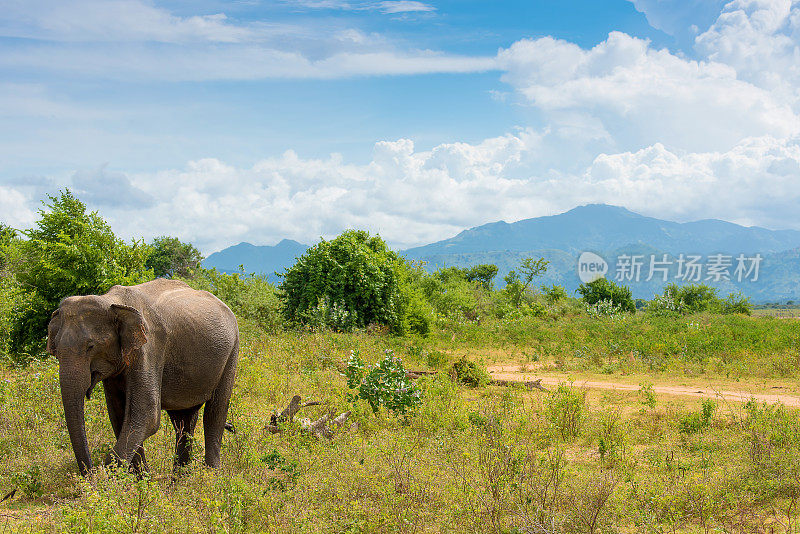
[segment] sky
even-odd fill
[[[681,221],[714,218],[775,229],[800,228],[800,0],[563,0],[559,1],[399,0],[0,0],[0,222],[22,229],[32,227],[46,198],[67,187],[126,239],[170,235],[193,243],[206,255],[242,241],[266,246],[287,238],[310,244],[349,228],[368,229],[399,249],[444,239],[480,224],[556,214],[586,203],[618,204],[645,215]]]

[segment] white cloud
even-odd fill
[[[795,105],[800,101],[800,2],[789,0],[735,0],[727,4],[715,23],[696,39],[696,49],[711,60],[724,63],[734,68],[739,78],[771,91]]]
[[[429,12],[436,11],[436,8],[428,4],[419,1],[403,0],[392,0],[390,1],[382,1],[377,3],[377,8],[383,12],[389,14],[416,12]]]
[[[509,221],[561,212],[583,203],[602,202],[623,205],[647,215],[680,220],[715,218],[776,228],[797,227],[796,208],[800,200],[800,138],[782,139],[767,136],[745,139],[728,150],[709,152],[674,152],[658,144],[635,151],[600,155],[575,173],[532,172],[530,164],[555,143],[545,134],[524,130],[516,134],[487,139],[478,144],[448,143],[420,152],[409,139],[376,143],[371,161],[362,165],[350,164],[337,154],[325,159],[305,159],[290,150],[279,157],[263,159],[250,167],[235,167],[213,158],[190,162],[183,168],[127,175],[103,169],[104,181],[119,183],[134,191],[143,191],[153,199],[152,203],[135,203],[130,195],[116,195],[101,183],[82,197],[112,223],[114,230],[127,238],[168,234],[196,243],[206,254],[242,240],[268,245],[287,237],[311,244],[321,236],[331,237],[350,227],[378,232],[398,249],[450,237],[464,228],[499,220]],[[8,186],[0,191],[15,211],[4,221],[19,225],[32,219],[31,198]],[[83,176],[75,175],[68,186],[85,189]]]
[[[556,127],[565,113],[589,117],[601,124],[613,142],[609,149],[622,151],[662,143],[672,148],[697,151],[722,150],[748,136],[772,135],[778,137],[788,136],[800,131],[800,119],[786,102],[764,89],[738,79],[736,69],[721,63],[689,60],[671,53],[667,49],[655,50],[647,41],[612,31],[607,40],[586,51],[574,44],[549,37],[518,41],[498,55],[500,66],[506,70],[503,79],[514,87],[531,105],[544,112],[549,122]]]

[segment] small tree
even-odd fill
[[[152,269],[156,277],[187,277],[200,266],[203,257],[199,250],[189,243],[183,243],[178,238],[164,236],[155,238],[150,245],[151,251],[146,263],[147,268]]]
[[[491,291],[493,288],[493,280],[498,272],[498,266],[491,264],[480,264],[465,270],[465,276],[468,281],[475,282],[480,286],[487,291]]]
[[[534,278],[542,275],[546,272],[549,262],[543,258],[536,259],[529,257],[523,259],[518,273],[512,269],[504,279],[506,286],[505,291],[509,296],[513,305],[519,309],[523,298]]]
[[[601,277],[593,281],[580,285],[577,290],[587,304],[593,305],[603,301],[607,301],[611,302],[613,306],[618,307],[623,311],[634,313],[636,309],[630,288],[625,287],[605,278]]]
[[[49,318],[62,299],[67,296],[103,293],[116,284],[134,284],[152,279],[153,273],[145,267],[148,248],[140,242],[133,241],[129,246],[115,236],[108,224],[95,212],[87,212],[85,206],[68,189],[57,196],[50,196],[45,210],[40,210],[41,217],[35,228],[24,232],[28,239],[19,242],[19,264],[14,267],[14,275],[24,292],[23,304],[14,316],[11,334],[11,352],[24,360],[24,353],[33,354],[42,350]]]

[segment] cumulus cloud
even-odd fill
[[[734,68],[739,78],[771,91],[796,104],[800,98],[800,3],[789,0],[734,0],[727,4],[714,24],[696,39],[696,49],[711,60],[724,63]]]
[[[499,62],[504,71],[503,80],[512,85],[531,105],[544,112],[551,123],[557,126],[565,114],[581,115],[597,120],[613,142],[609,149],[624,150],[661,143],[676,149],[707,151],[724,149],[748,136],[773,135],[779,137],[792,135],[800,130],[800,120],[786,102],[766,90],[739,79],[735,68],[722,63],[687,60],[664,49],[654,50],[647,41],[613,31],[606,40],[587,51],[569,42],[549,37],[519,41],[499,53]]]
[[[99,206],[126,209],[144,208],[154,205],[154,199],[151,195],[132,185],[128,177],[122,173],[109,170],[106,165],[92,170],[82,170],[75,172],[72,178],[72,183],[77,194],[88,203]]]

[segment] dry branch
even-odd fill
[[[299,420],[300,425],[302,430],[310,433],[319,438],[332,439],[334,435],[344,424],[351,414],[348,410],[334,418],[332,413],[325,414],[317,420],[313,422],[307,418],[303,418]],[[287,406],[280,414],[274,413],[270,416],[270,421],[264,428],[272,433],[280,433],[283,429],[282,423],[291,422],[296,414],[304,407],[320,405],[322,403],[315,401],[301,403],[301,396],[295,395]],[[350,427],[352,429],[357,428],[357,423]]]

